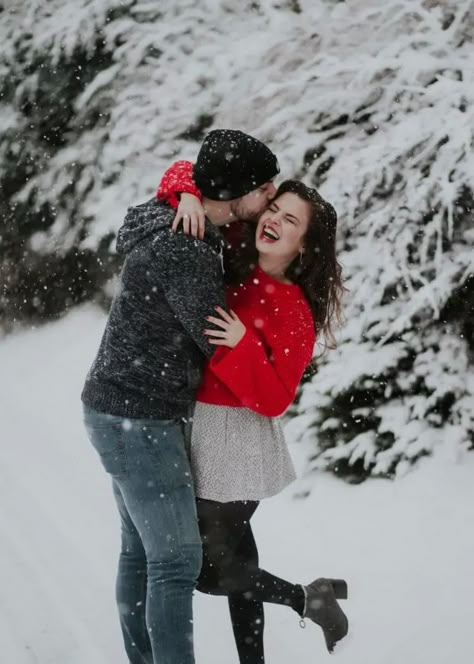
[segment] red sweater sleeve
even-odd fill
[[[202,196],[200,191],[195,184],[192,176],[193,172],[193,163],[185,160],[174,162],[171,167],[167,169],[159,184],[156,196],[161,201],[167,201],[172,207],[177,208],[179,203],[177,193],[190,193],[202,200]]]
[[[287,335],[283,338],[279,335],[271,349],[266,349],[264,343],[254,331],[248,328],[243,338],[233,349],[221,347],[216,351],[209,362],[209,366],[213,374],[228,387],[244,406],[264,416],[275,417],[281,415],[294,400],[297,388],[306,367],[311,360],[314,348],[315,338],[313,323],[309,319],[303,327],[298,326],[293,319],[292,324],[294,334]]]

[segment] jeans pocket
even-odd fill
[[[121,423],[97,424],[85,421],[85,426],[90,441],[96,450],[107,473],[118,479],[128,477],[127,459],[125,445],[123,438],[124,429]]]

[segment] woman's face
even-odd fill
[[[285,192],[271,203],[269,207],[262,214],[257,225],[256,238],[256,247],[259,254],[281,260],[282,266],[288,266],[304,247],[304,239],[310,220],[310,206],[308,202],[303,200],[293,193]]]

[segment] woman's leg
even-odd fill
[[[241,566],[245,570],[258,570],[258,553],[249,523],[250,518],[258,506],[258,502],[243,502],[221,503],[198,499],[197,508],[201,537],[203,541],[203,564],[197,588],[201,591],[211,594],[228,595],[228,600],[232,626],[240,664],[264,664],[263,632],[264,626],[264,618],[263,603],[238,591],[232,592],[232,577]]]
[[[247,597],[245,593],[229,593],[228,601],[234,636],[239,656],[240,664],[264,664],[264,645],[263,641],[264,627],[264,607],[263,602]],[[249,524],[238,547],[236,557],[241,560],[246,558],[251,561],[254,568],[258,568],[258,552],[253,534]]]
[[[234,632],[237,631],[236,641],[242,658],[253,656],[253,659],[241,658],[241,664],[259,663],[263,661],[263,610],[258,604],[268,602],[290,606],[301,615],[304,609],[304,592],[301,586],[296,585],[274,576],[259,568],[257,552],[249,521],[259,504],[254,501],[237,501],[226,503],[198,499],[197,508],[201,535],[203,542],[203,565],[197,589],[210,594],[228,595],[232,601],[233,611],[232,615]],[[255,629],[255,622],[261,618],[262,622],[260,631]],[[256,639],[255,645],[250,642],[252,631]],[[245,642],[249,646],[256,646],[244,649]]]
[[[301,615],[304,609],[304,592],[302,586],[290,583],[263,570],[258,566],[258,560],[248,555],[237,556],[238,548],[249,527],[250,519],[258,506],[257,501],[237,501],[222,503],[202,499],[198,499],[197,506],[199,523],[204,550],[203,565],[197,589],[211,594],[226,595],[236,592],[243,593],[248,597],[256,600],[290,606]]]

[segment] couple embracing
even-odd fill
[[[250,522],[261,500],[282,491],[295,477],[279,418],[293,400],[304,371],[312,358],[316,335],[331,339],[331,324],[339,311],[342,288],[340,267],[335,254],[337,216],[332,206],[314,190],[297,181],[286,180],[276,189],[273,181],[279,171],[277,159],[268,147],[256,139],[236,130],[214,130],[204,139],[195,164],[180,161],[167,171],[154,199],[129,210],[117,239],[117,250],[125,256],[119,283],[99,349],[82,391],[85,427],[111,481],[121,520],[121,548],[115,595],[129,664],[194,664],[192,598],[194,589],[227,597],[240,664],[263,664],[264,602],[283,604],[321,627],[329,652],[347,633],[348,621],[337,601],[348,597],[345,580],[320,577],[306,586],[277,577],[261,568]],[[176,232],[176,221],[182,221],[183,229]]]

